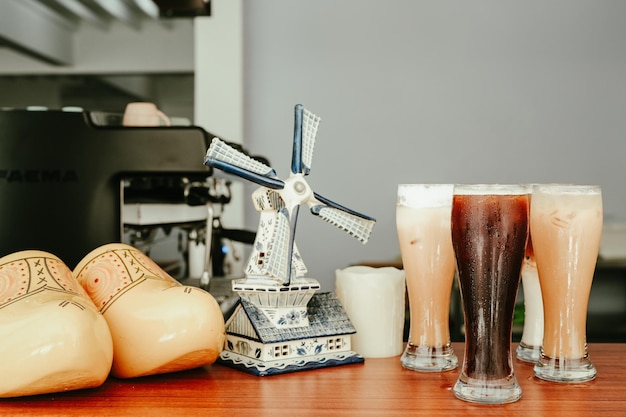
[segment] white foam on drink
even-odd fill
[[[454,186],[453,184],[399,184],[398,191],[397,205],[415,208],[444,207],[452,205],[452,193]]]
[[[596,185],[588,185],[566,184],[534,184],[533,187],[533,191],[540,192],[546,194],[556,194],[579,195],[596,195],[601,194],[601,188]]]
[[[530,194],[532,188],[530,185],[518,184],[456,184],[454,187],[454,194],[459,195],[519,195]]]

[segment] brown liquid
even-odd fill
[[[532,237],[529,229],[527,244],[526,248],[525,253],[526,258],[529,259],[534,258],[534,251],[532,241]]]
[[[484,379],[499,379],[511,376],[513,372],[510,345],[513,313],[528,234],[528,218],[529,212],[528,195],[455,195],[453,200],[452,219],[452,239],[457,261],[459,280],[464,312],[466,333],[465,355],[463,371],[469,378]]]

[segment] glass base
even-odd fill
[[[551,358],[542,353],[534,368],[534,373],[537,378],[552,382],[571,383],[578,383],[590,381],[596,378],[597,372],[594,366],[587,356],[579,359]]]
[[[469,378],[462,373],[454,386],[453,391],[456,397],[462,400],[474,403],[487,404],[503,404],[515,402],[521,398],[522,394],[521,388],[517,382],[515,376],[505,379],[499,380],[478,380]]]
[[[540,346],[533,346],[527,345],[522,342],[518,345],[516,351],[516,355],[517,359],[522,361],[531,363],[535,363],[539,360],[541,351]]]
[[[416,346],[409,343],[406,347],[404,352],[401,357],[401,365],[405,368],[411,370],[425,372],[442,372],[452,370],[458,368],[458,359],[453,349],[449,344],[442,347]]]

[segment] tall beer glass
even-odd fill
[[[511,350],[512,325],[514,309],[528,234],[530,185],[455,185],[452,209],[452,240],[456,258],[465,323],[465,354],[461,372],[453,390],[457,397],[466,401],[489,404],[499,404],[517,401],[523,394],[514,374]]]
[[[539,280],[537,266],[534,255],[531,234],[529,234],[525,257],[521,273],[525,312],[523,330],[521,340],[516,351],[516,355],[518,359],[525,362],[534,363],[539,359],[541,346],[543,339],[543,328],[544,322],[541,290]]]
[[[455,263],[450,232],[450,222],[453,188],[453,184],[400,184],[398,188],[398,194],[396,215],[397,231],[406,278],[410,311],[410,331],[408,343],[401,358],[401,365],[408,369],[429,372],[448,371],[458,367],[458,360],[450,343],[449,316],[451,291],[455,269]]]
[[[558,382],[584,382],[595,378],[596,370],[588,356],[586,340],[586,319],[590,292],[601,239],[603,216],[601,189],[597,186],[553,184],[539,184],[534,186],[531,208],[531,230],[543,299],[544,315],[544,335],[540,358],[533,371],[538,378]]]

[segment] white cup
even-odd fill
[[[400,355],[403,350],[403,335],[405,316],[405,276],[403,270],[392,267],[385,267],[377,268],[365,266],[352,266],[342,270],[336,270],[336,293],[346,312],[356,330],[356,334],[352,335],[352,349],[364,357],[377,358],[390,357]]]
[[[170,120],[154,103],[146,102],[132,102],[127,104],[124,114],[122,124],[125,126],[171,126]]]

